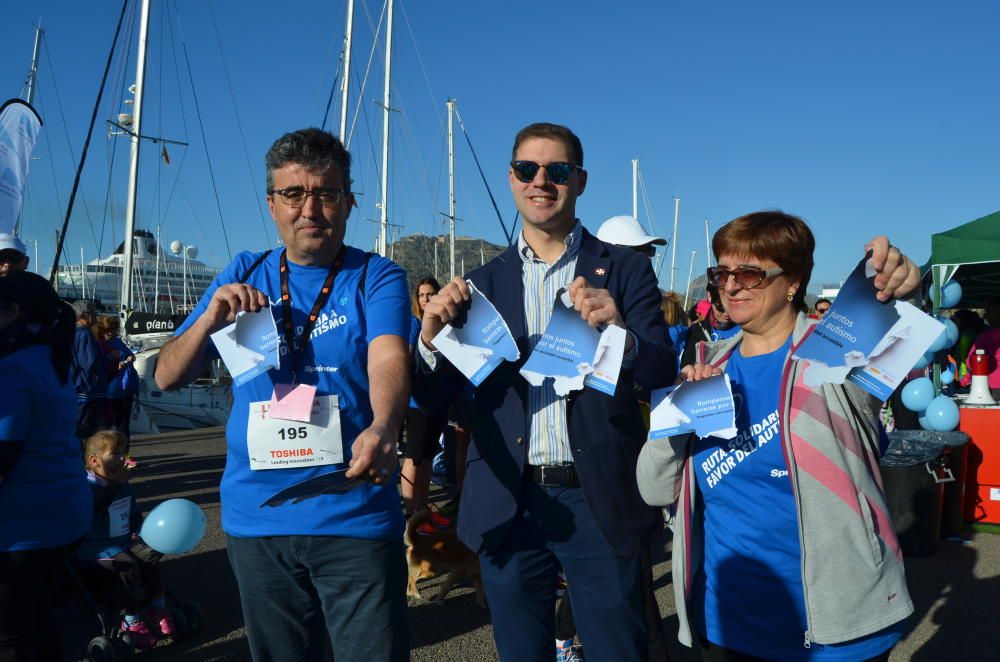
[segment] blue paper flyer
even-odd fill
[[[434,346],[476,387],[490,375],[503,360],[514,362],[519,359],[520,353],[507,325],[500,314],[486,296],[481,293],[470,279],[467,283],[470,290],[470,300],[459,321],[445,326],[433,340]]]
[[[656,439],[684,433],[693,433],[700,437],[714,436],[731,440],[737,433],[735,425],[735,408],[729,376],[723,374],[699,381],[686,381],[678,386],[654,390],[651,394],[651,406],[649,439]]]
[[[814,386],[824,383],[842,383],[852,369],[866,365],[889,332],[899,319],[899,315],[894,305],[879,302],[876,297],[877,291],[874,285],[874,272],[867,255],[856,267],[842,287],[833,304],[808,337],[797,349],[793,358],[808,361],[808,366],[804,377],[807,385]]]
[[[586,385],[609,394],[613,394],[617,383],[624,352],[626,333],[621,327],[609,326],[603,333],[588,325],[574,308],[565,289],[560,289],[557,294],[549,323],[520,372],[529,383],[540,387],[546,379],[552,378],[555,394],[565,397],[570,391],[582,389]]]
[[[237,315],[236,321],[211,335],[212,340],[231,375],[236,386],[241,385],[272,368],[279,368],[279,339],[277,330],[270,308],[264,308],[257,312],[242,312]]]
[[[853,368],[846,378],[885,402],[910,371],[918,360],[944,330],[944,325],[907,302],[896,301],[895,306],[900,318],[872,353],[872,357],[865,366]]]

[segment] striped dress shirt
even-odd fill
[[[522,277],[524,289],[524,309],[530,347],[534,348],[548,324],[557,293],[560,288],[568,288],[574,277],[578,254],[582,243],[582,225],[578,220],[572,231],[565,239],[565,251],[551,266],[537,257],[520,233],[518,240],[518,252],[522,260]],[[528,402],[530,410],[528,464],[547,465],[573,463],[568,436],[566,397],[556,396],[551,379],[546,381],[539,387],[528,385]]]

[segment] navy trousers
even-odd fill
[[[259,538],[241,538],[227,535],[228,555],[239,585],[241,602],[252,658],[258,661],[312,662],[324,660],[324,640],[328,635],[337,662],[399,662],[409,660],[409,642],[405,590],[407,575],[402,540],[383,541],[325,536],[282,536]]]
[[[551,662],[554,656],[556,583],[560,565],[565,572],[576,629],[588,659],[600,661],[643,662],[646,654],[646,624],[643,606],[639,557],[620,557],[604,539],[587,505],[581,488],[545,488],[528,481],[523,487],[521,505],[509,537],[497,550],[481,554],[481,572],[499,656],[503,662]]]

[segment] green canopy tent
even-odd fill
[[[932,284],[931,291],[935,310],[939,307],[939,288],[953,278],[962,285],[963,295],[957,307],[982,308],[988,300],[1000,298],[1000,211],[931,236],[931,259],[920,269],[924,278],[929,278]]]

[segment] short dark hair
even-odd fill
[[[532,123],[519,131],[515,138],[512,153],[512,160],[517,159],[517,151],[521,143],[528,139],[537,138],[556,140],[563,143],[567,149],[568,156],[574,164],[582,167],[584,163],[584,155],[581,141],[568,127],[551,123]]]
[[[785,276],[800,284],[792,302],[798,311],[806,311],[804,299],[814,263],[815,238],[804,219],[776,210],[751,213],[732,220],[717,231],[712,242],[712,249],[717,260],[723,254],[742,255],[772,260],[782,269]]]
[[[310,172],[323,172],[336,166],[344,178],[343,187],[345,192],[350,192],[351,186],[350,167],[352,159],[340,139],[330,133],[317,128],[306,128],[285,134],[273,143],[265,156],[267,190],[269,194],[273,189],[273,172],[289,164],[298,164]]]
[[[824,298],[820,298],[815,301],[815,302],[813,307],[816,308],[821,304],[825,303],[828,307],[832,306],[832,302],[828,299]]]

